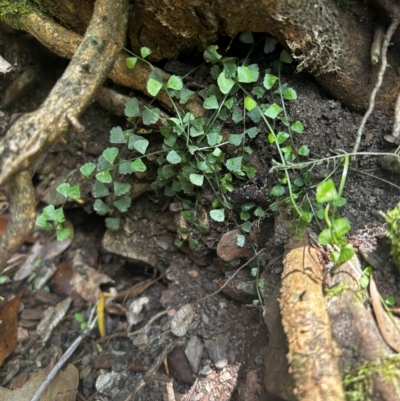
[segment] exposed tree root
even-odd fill
[[[360,145],[362,135],[365,125],[367,121],[374,109],[376,96],[382,84],[387,65],[387,52],[391,39],[399,24],[399,20],[396,18],[394,18],[391,23],[384,37],[381,52],[381,64],[376,82],[370,96],[368,108],[362,120],[358,129],[354,147],[353,149],[353,153],[357,152]]]
[[[78,119],[81,114],[92,101],[99,87],[104,81],[124,43],[126,28],[127,0],[97,0],[92,18],[83,41],[79,46],[68,67],[51,92],[46,100],[37,111],[27,114],[18,119],[9,129],[0,142],[0,186],[8,185],[10,197],[9,201],[12,207],[20,203],[27,206],[28,210],[17,210],[11,214],[11,220],[5,234],[0,237],[0,274],[7,260],[22,242],[31,229],[33,222],[33,214],[31,209],[34,202],[32,184],[27,176],[40,155],[55,143],[60,140],[71,125],[80,126]],[[27,211],[28,222],[22,223],[20,219],[16,218],[16,212],[23,214]],[[47,26],[36,25],[45,31]],[[27,185],[19,186],[21,179]],[[58,37],[55,32],[50,31],[51,35]]]
[[[293,239],[289,242],[284,260],[284,270],[282,276],[282,283],[280,303],[283,327],[287,337],[289,349],[288,358],[291,373],[295,381],[294,393],[298,400],[329,401],[344,401],[345,397],[338,365],[340,352],[331,336],[331,327],[322,290],[322,267],[317,250],[309,244],[308,237],[306,234],[301,240]]]
[[[36,12],[29,15],[24,21],[25,30],[32,35],[51,51],[60,56],[66,58],[72,58],[83,38],[79,35],[62,27],[44,14]],[[122,51],[117,55],[114,65],[109,74],[109,78],[119,85],[127,87],[140,92],[150,97],[147,91],[147,83],[150,73],[158,69],[162,74],[165,81],[169,79],[170,75],[159,69],[139,59],[136,64],[134,70],[130,69],[126,66],[126,58],[130,56],[126,52]],[[201,100],[197,96],[194,96],[185,104],[185,108],[190,109],[194,115],[199,116],[204,114]],[[161,91],[157,97],[158,101],[170,110],[174,110],[170,100],[165,92]]]

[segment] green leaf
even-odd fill
[[[296,100],[297,98],[297,92],[292,88],[287,88],[284,93],[283,96],[285,100]]]
[[[133,69],[134,68],[136,64],[138,59],[136,58],[138,57],[130,57],[126,59],[126,66],[131,69]]]
[[[225,77],[228,78],[233,78],[233,80],[236,76],[237,66],[237,62],[236,58],[235,58],[229,57],[231,58],[224,58],[223,61],[223,69],[225,73]],[[217,76],[217,78],[220,73],[220,71]]]
[[[296,121],[291,127],[292,130],[298,133],[303,133],[304,131],[304,126],[301,121]]]
[[[255,82],[253,74],[249,67],[245,66],[239,66],[237,70],[238,74],[238,81],[242,83],[248,83]]]
[[[215,209],[210,211],[210,217],[215,221],[219,222],[223,222],[225,219],[225,209]]]
[[[133,149],[137,150],[137,151],[142,154],[146,154],[145,153],[149,144],[149,141],[141,136],[134,134],[129,135],[128,149],[132,150]]]
[[[333,202],[334,206],[340,207],[344,206],[347,202],[347,199],[342,197],[338,199],[337,199]]]
[[[105,185],[101,182],[97,180],[93,183],[92,188],[92,193],[93,197],[98,198],[102,197],[107,196],[111,193],[110,192]]]
[[[72,199],[80,199],[81,197],[80,186],[79,184],[74,186],[73,186],[68,189],[67,193],[67,197],[71,198]]]
[[[183,84],[181,78],[175,75],[172,75],[169,79],[167,83],[167,88],[179,91],[183,88]]]
[[[146,165],[143,162],[140,158],[138,158],[132,162],[130,166],[134,173],[135,172],[145,172],[147,169]]]
[[[370,278],[364,275],[359,279],[359,284],[361,288],[365,289],[369,286]]]
[[[109,213],[111,209],[100,199],[96,199],[93,206],[94,210],[100,215],[105,215]]]
[[[332,179],[328,179],[317,186],[317,191],[316,196],[317,202],[322,203],[327,203],[332,202],[338,198],[338,194],[334,183]]]
[[[218,133],[220,132],[213,131],[211,132],[210,132],[206,135],[208,144],[211,147],[216,145],[221,142],[222,136]]]
[[[243,169],[245,172],[248,178],[251,179],[255,177],[256,173],[256,169],[252,167],[244,167]]]
[[[243,112],[238,108],[240,107],[235,107],[232,113],[232,121],[237,124],[238,123],[243,120]]]
[[[237,234],[237,241],[236,243],[238,247],[243,247],[245,244],[245,239],[246,239],[245,235],[239,234]]]
[[[205,60],[213,64],[215,64],[222,56],[218,54],[217,49],[218,51],[218,46],[216,45],[212,45],[214,46],[209,46],[205,51],[203,55]]]
[[[238,172],[242,170],[242,163],[243,157],[241,156],[237,157],[236,157],[228,159],[227,160],[225,164],[225,165],[229,171],[236,172]]]
[[[252,224],[250,221],[247,221],[245,222],[240,226],[242,230],[248,233],[250,232]]]
[[[264,87],[268,90],[269,90],[273,87],[275,83],[278,79],[279,78],[273,75],[268,73],[267,73],[264,78],[263,83]]]
[[[266,116],[272,119],[275,119],[283,110],[278,104],[274,103],[266,109],[264,113]]]
[[[205,99],[203,103],[203,107],[208,110],[217,109],[218,109],[219,105],[216,96],[213,95]]]
[[[157,80],[156,80],[153,78],[149,78],[148,82],[147,83],[147,89],[148,93],[154,97],[157,96],[163,85],[162,83]]]
[[[255,100],[248,96],[246,96],[244,103],[247,111],[251,111],[252,110],[257,106],[257,102]]]
[[[101,171],[95,175],[96,179],[101,182],[104,183],[110,183],[112,182],[112,178],[109,169],[104,169],[106,170]]]
[[[240,34],[239,39],[242,43],[249,44],[254,44],[254,38],[252,33],[248,31]]]
[[[276,135],[276,140],[278,144],[282,144],[291,136],[288,133],[284,132],[278,132],[277,137]]]
[[[248,220],[251,216],[249,212],[247,211],[243,211],[243,209],[240,213],[240,219],[243,220]]]
[[[230,98],[224,102],[224,106],[228,108],[230,110],[231,110],[235,102],[235,99],[234,98]]]
[[[145,58],[152,53],[150,49],[150,48],[143,46],[145,47],[141,47],[140,51],[141,53],[141,57],[144,58]]]
[[[70,187],[70,184],[68,183],[63,183],[59,185],[58,186],[56,189],[57,192],[67,198],[68,196],[68,191]]]
[[[140,112],[139,103],[137,98],[130,98],[126,103],[125,105],[124,112],[127,117],[138,117],[140,116]]]
[[[332,223],[332,227],[335,233],[336,238],[337,237],[343,237],[350,231],[351,227],[349,220],[346,218],[336,218]]]
[[[195,174],[193,173],[189,175],[189,178],[190,182],[197,186],[202,186],[203,184],[204,179],[204,175],[200,174]]]
[[[266,37],[265,40],[264,48],[263,50],[265,54],[267,54],[271,53],[275,50],[275,46],[277,42],[274,38],[270,37]]]
[[[352,244],[346,244],[346,246],[342,247],[340,250],[340,254],[339,259],[337,263],[340,264],[350,260],[354,256],[355,252],[353,247]]]
[[[96,168],[98,172],[99,171],[103,170],[107,168],[112,168],[113,166],[113,164],[109,163],[104,157],[103,155],[100,155],[98,159],[98,160]]]
[[[113,186],[115,195],[118,196],[124,195],[130,191],[131,185],[128,183],[123,183],[114,181]]]
[[[184,87],[183,87],[180,92],[180,104],[186,104],[190,98],[195,92]]]
[[[259,271],[258,267],[253,267],[252,269],[251,267],[250,274],[253,277],[257,277]]]
[[[57,227],[56,231],[56,235],[57,241],[63,241],[71,237],[72,233],[71,229],[67,228],[63,228],[61,225],[61,227]]]
[[[128,174],[130,174],[134,172],[132,168],[131,167],[131,162],[128,160],[120,160],[119,169],[119,173],[123,175]]]
[[[264,88],[260,86],[255,86],[252,90],[252,94],[257,97],[257,99],[263,98],[262,97],[265,93],[265,88]]]
[[[272,195],[270,196],[278,197],[283,195],[285,191],[284,187],[282,185],[278,184],[279,185],[276,185],[272,188],[270,194]]]
[[[151,109],[145,109],[142,116],[143,123],[144,125],[148,125],[155,124],[160,118],[160,114],[161,112],[159,108],[153,108]]]
[[[259,217],[263,217],[265,215],[265,211],[260,207],[257,207],[254,211],[254,216]]]
[[[235,146],[240,146],[243,140],[243,138],[244,134],[229,134],[228,139],[229,143]]]
[[[217,79],[220,73],[221,73],[221,69],[219,65],[213,65],[210,71],[210,76],[211,74],[212,78]]]
[[[112,230],[118,230],[120,226],[120,218],[112,218],[110,217],[105,219],[106,227]]]
[[[92,173],[95,169],[96,168],[96,164],[91,162],[85,164],[80,167],[80,171],[85,177],[89,178]]]
[[[177,164],[181,162],[182,160],[178,153],[174,150],[172,150],[167,154],[166,158],[169,163],[173,164]]]
[[[129,208],[131,205],[131,198],[128,196],[113,202],[113,204],[121,213],[125,213]]]
[[[332,237],[331,230],[329,229],[324,229],[318,236],[318,242],[323,245],[328,245],[326,244],[332,243]]]
[[[234,85],[235,83],[235,81],[230,78],[227,78],[224,71],[222,71],[218,77],[217,81],[220,89],[223,94],[228,94]]]
[[[292,57],[288,51],[284,49],[281,53],[280,56],[279,60],[284,63],[289,64],[291,64],[293,62],[293,58]]]
[[[123,144],[127,142],[127,140],[121,127],[118,126],[113,128],[110,131],[110,142],[112,143]],[[129,102],[128,100],[127,104]]]
[[[106,148],[102,153],[102,155],[112,166],[114,162],[114,161],[117,156],[119,152],[118,148],[114,147],[108,147],[110,148]]]
[[[305,145],[302,145],[298,150],[298,154],[302,156],[309,156],[310,152],[309,148]]]
[[[46,231],[48,231],[52,230],[52,227],[48,222],[47,218],[42,214],[40,214],[36,219],[35,224],[42,229]]]
[[[245,131],[249,138],[255,138],[257,135],[259,131],[258,127],[254,127],[250,128]]]
[[[268,140],[270,144],[271,144],[275,143],[276,139],[276,137],[273,133],[269,133],[268,136]]]

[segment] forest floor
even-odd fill
[[[34,291],[30,285],[23,295],[17,347],[0,369],[0,386],[12,389],[23,387],[32,372],[42,369],[55,361],[81,332],[80,324],[73,315],[79,311],[87,321],[91,305],[80,296],[72,294],[73,302],[66,315],[44,345],[37,336],[37,326],[45,311],[65,298],[70,282],[65,278],[78,252],[86,264],[112,279],[106,288],[115,287],[119,292],[153,277],[160,278],[139,295],[137,322],[128,327],[125,316],[108,313],[106,319],[107,335],[101,340],[96,329],[86,338],[69,360],[79,371],[78,400],[124,401],[144,378],[145,383],[135,400],[150,401],[172,400],[166,393],[166,382],[171,376],[176,400],[217,401],[232,400],[271,401],[280,399],[266,391],[264,384],[264,356],[268,348],[268,330],[262,316],[262,309],[251,302],[258,296],[254,289],[254,277],[250,275],[251,263],[238,274],[236,284],[215,294],[223,282],[249,259],[243,257],[224,263],[217,257],[216,248],[222,235],[235,227],[230,223],[214,224],[204,240],[207,250],[202,256],[189,251],[184,253],[173,245],[177,235],[170,223],[176,222],[176,214],[170,204],[177,203],[148,190],[132,203],[130,219],[141,228],[134,228],[136,239],[123,244],[120,236],[105,250],[101,243],[106,231],[103,219],[92,211],[93,200],[88,194],[83,204],[69,203],[65,207],[66,217],[74,226],[75,236],[68,248],[49,260],[46,267],[55,266],[56,276],[42,289]],[[334,149],[352,150],[361,115],[348,109],[329,96],[308,74],[289,72],[281,78],[297,91],[298,99],[286,105],[292,121],[301,120],[305,128],[300,140],[309,147],[313,159],[328,157]],[[367,233],[379,233],[377,240],[386,260],[388,249],[382,236],[384,220],[379,212],[391,210],[400,200],[400,174],[382,169],[373,155],[362,155],[350,167],[344,192],[347,203],[340,212],[351,221],[350,240],[357,251],[357,245]],[[66,143],[56,144],[38,168],[34,179],[39,210],[50,199],[57,177],[63,177],[84,163],[97,157],[109,144],[109,131],[116,126],[126,126],[126,121],[93,103],[80,119],[85,133],[69,132]],[[277,238],[273,213],[269,213],[261,227],[261,248],[266,249],[258,261],[266,281],[262,294],[266,298],[279,283],[285,243]],[[46,56],[51,65],[42,62],[39,82],[35,89],[0,112],[0,126],[4,130],[17,113],[33,110],[39,106],[65,66],[65,62]],[[391,152],[394,148],[384,140],[384,136],[391,133],[392,118],[375,112],[367,123],[360,152]],[[270,178],[271,159],[274,155],[264,130],[249,144],[258,156],[257,179],[270,189],[274,183]],[[400,303],[400,287],[396,269],[388,263],[374,272],[382,297],[394,296]],[[171,332],[171,317],[186,304],[192,305],[193,317],[183,336],[178,337]],[[17,266],[5,273],[9,278],[0,288],[0,295],[6,299],[15,292],[18,283],[13,280]],[[54,237],[35,228],[34,236],[45,250],[56,247]],[[143,253],[142,263],[133,262],[125,257],[132,247]],[[321,164],[315,171],[321,177],[329,172],[329,166]],[[18,254],[25,255],[32,254],[32,244],[26,243]],[[144,263],[145,256],[151,255],[150,242],[155,249],[155,261]],[[5,78],[0,80],[0,93],[4,92],[9,83]],[[165,313],[145,327],[149,320],[160,312]],[[122,300],[121,304],[128,309],[133,300]],[[167,355],[168,373],[162,357]],[[340,180],[341,169],[335,175],[335,181]],[[191,365],[185,352],[192,354]],[[4,215],[7,203],[3,196]],[[88,285],[85,292],[94,290]],[[126,332],[139,331],[130,336]],[[145,375],[152,368],[153,375]]]

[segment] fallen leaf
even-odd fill
[[[370,293],[371,301],[375,316],[380,332],[386,343],[397,352],[400,352],[400,334],[396,327],[396,326],[389,316],[382,304],[381,298],[376,286],[376,283],[371,275],[369,289]]]
[[[100,286],[101,284],[114,283],[114,281],[108,276],[104,274],[100,273],[95,269],[87,265],[83,260],[78,251],[74,258],[72,266],[74,270],[73,281],[74,288],[78,292],[80,296],[94,305],[98,302],[101,293]]]
[[[67,297],[62,301],[57,304],[56,307],[51,307],[47,308],[42,319],[37,327],[36,331],[41,337],[43,344],[47,341],[51,334],[53,330],[65,316],[72,302],[71,297]]]
[[[15,297],[8,301],[4,303],[0,306],[0,367],[4,360],[13,352],[16,347],[17,343],[18,331],[18,312],[21,299],[23,292],[24,291],[20,291]]]
[[[77,368],[70,363],[64,371],[61,370],[50,384],[40,399],[40,400],[63,401],[75,401],[76,399],[77,388],[79,383],[79,373]],[[29,401],[42,383],[46,378],[51,368],[49,365],[48,367],[39,371],[34,373],[30,379],[25,384],[22,388],[11,390],[0,387],[0,400],[15,401]]]

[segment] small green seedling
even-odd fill
[[[74,316],[75,319],[80,325],[81,330],[83,330],[87,327],[87,323],[84,317],[81,313],[75,313]]]

